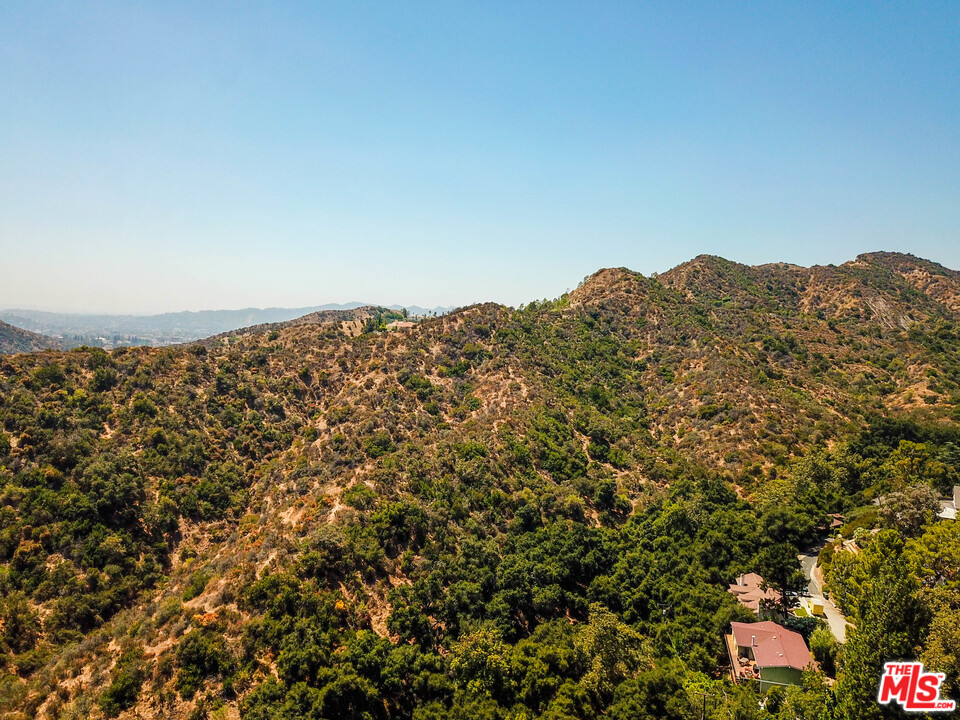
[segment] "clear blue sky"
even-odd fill
[[[491,299],[513,305],[560,294],[600,267],[624,265],[649,275],[705,252],[752,264],[781,260],[807,265],[843,262],[869,250],[900,250],[960,268],[960,2],[473,3],[8,2],[0,12],[0,307],[125,312],[306,305],[349,300],[447,306]]]

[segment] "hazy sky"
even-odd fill
[[[447,306],[491,299],[513,305],[560,294],[600,267],[624,265],[649,275],[705,252],[752,264],[781,260],[807,265],[843,262],[869,250],[900,250],[960,268],[960,2],[699,3],[431,2],[5,2],[0,5],[0,307],[123,312],[308,305],[348,300]]]

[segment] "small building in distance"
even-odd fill
[[[827,516],[829,518],[830,522],[829,530],[833,531],[843,527],[845,523],[845,519],[844,515],[837,513],[832,513]]]
[[[960,486],[954,486],[952,493],[952,500],[940,500],[941,509],[938,515],[939,519],[956,520],[960,509]]]
[[[762,691],[775,685],[800,684],[803,670],[816,665],[802,636],[771,621],[753,623],[731,622],[731,632],[725,637],[731,664],[731,673],[735,684],[747,680],[758,680]]]
[[[415,327],[417,323],[410,321],[404,321],[396,320],[386,325],[386,330],[391,330],[406,329]]]
[[[748,573],[738,576],[735,583],[729,585],[729,592],[735,595],[739,603],[759,616],[766,611],[766,609],[779,603],[781,599],[780,593],[770,588],[763,589],[764,578],[756,573]]]

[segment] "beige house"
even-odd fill
[[[406,329],[415,327],[417,323],[410,321],[402,321],[398,320],[390,323],[386,325],[386,330],[391,330]]]
[[[780,593],[770,588],[765,589],[761,587],[765,580],[758,573],[748,573],[738,576],[735,583],[729,585],[728,591],[735,595],[739,603],[759,616],[767,607],[779,603],[781,598]]]

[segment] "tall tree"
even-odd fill
[[[794,604],[799,591],[805,586],[805,579],[800,569],[797,547],[789,543],[776,543],[763,548],[758,555],[757,564],[760,572],[764,578],[767,586],[777,591],[780,596],[777,608],[785,618],[788,614],[790,609]]]
[[[926,524],[930,523],[940,506],[938,502],[936,493],[927,485],[906,486],[902,491],[890,493],[882,499],[879,509],[879,515],[885,526],[900,531],[904,536],[915,537],[922,533]]]
[[[900,709],[892,706],[882,706],[877,703],[877,693],[883,665],[887,661],[914,657],[916,647],[924,622],[922,607],[917,598],[919,582],[911,570],[902,539],[895,531],[883,531],[877,535],[864,552],[864,562],[874,565],[874,570],[862,584],[854,618],[855,625],[844,653],[844,660],[837,687],[837,716],[843,720],[869,720],[888,717],[899,717]]]

